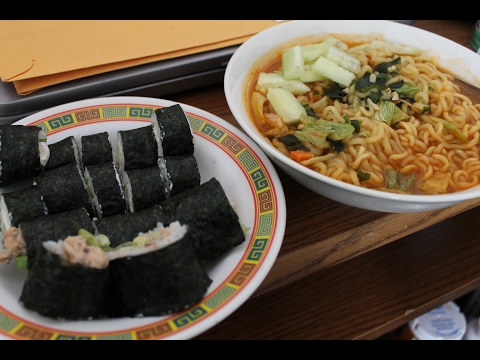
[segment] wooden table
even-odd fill
[[[376,339],[434,308],[480,287],[480,199],[463,203],[446,209],[429,212],[409,214],[387,214],[349,207],[316,194],[297,183],[277,168],[285,193],[288,211],[285,236],[280,253],[268,276],[251,298],[222,322],[198,336],[195,340],[229,339]],[[201,108],[222,118],[240,128],[229,109],[224,96],[223,83],[186,92],[170,95],[168,99]],[[469,39],[474,27],[474,20],[417,20],[413,26],[439,34],[470,48]]]

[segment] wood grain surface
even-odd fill
[[[479,199],[465,202],[442,210],[410,214],[394,214],[374,212],[347,206],[321,196],[300,185],[276,167],[285,192],[287,207],[287,218],[285,235],[279,255],[269,274],[251,298],[224,321],[200,335],[195,339],[375,339],[419,315],[480,286],[480,218]],[[197,107],[216,115],[240,128],[229,109],[223,91],[223,83],[181,93],[170,95],[167,99]],[[442,35],[470,49],[469,40],[475,20],[417,20],[413,26]]]

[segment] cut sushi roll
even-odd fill
[[[129,130],[117,131],[117,149],[119,169],[120,173],[131,170],[150,167],[157,164],[158,155],[157,157],[158,146],[154,135],[152,125]]]
[[[115,156],[110,137],[108,132],[103,132],[101,133],[86,135],[82,136],[78,141],[81,162],[83,166],[87,166],[99,164],[107,162],[114,162]]]
[[[199,258],[203,261],[208,261],[217,257],[225,253],[229,250],[239,245],[245,241],[245,234],[239,218],[231,202],[225,193],[223,188],[216,178],[213,178],[208,181],[194,188],[186,190],[168,199],[161,204],[165,215],[169,216],[168,222],[179,221],[189,225],[189,234],[192,238],[194,248]]]
[[[43,167],[48,161],[50,151],[46,143],[46,137],[43,131],[37,126],[5,125],[0,126],[0,188],[24,180],[32,179],[36,176],[41,173]]]
[[[92,320],[106,317],[107,306],[109,306],[109,283],[110,279],[109,258],[101,248],[87,244],[85,238],[81,236],[69,236],[63,240],[57,241],[48,241],[41,244],[33,265],[29,271],[19,299],[25,308],[36,312],[41,315],[60,320]]]
[[[80,228],[90,232],[94,233],[94,228],[89,214],[85,208],[80,207],[71,210],[55,214],[43,215],[34,219],[20,222],[18,227],[21,231],[22,240],[25,244],[25,252],[26,260],[27,268],[31,268],[36,257],[37,252],[43,242],[50,240],[61,240],[72,234],[78,234]]]
[[[122,185],[117,167],[113,162],[107,162],[94,165],[86,166],[84,174],[88,190],[92,199],[96,216],[100,218],[116,214],[126,213],[126,203]]]
[[[149,208],[167,199],[167,190],[164,183],[164,178],[160,169],[156,164],[147,168],[136,169],[127,171],[123,173],[122,182],[128,210],[131,213]]]
[[[185,190],[193,188],[200,185],[201,178],[200,173],[196,159],[193,155],[186,155],[182,156],[169,156],[164,158],[166,175],[168,183],[169,196],[173,196]]]
[[[174,221],[167,229],[161,224],[144,234],[140,234],[133,242],[133,246],[123,246],[115,251],[109,253],[112,285],[111,290],[111,302],[109,306],[109,317],[132,317],[161,316],[184,310],[200,301],[206,293],[212,281],[201,264],[191,244],[191,239],[187,235],[187,226]]]
[[[84,178],[83,173],[80,169],[79,165],[75,163],[69,163],[69,164],[44,172],[34,179],[43,196],[49,212],[49,214],[54,214],[80,207],[85,207],[91,216],[94,216],[94,211]]]
[[[81,164],[80,160],[80,156],[78,147],[77,142],[74,136],[70,136],[66,138],[55,143],[49,144],[50,154],[48,161],[44,167],[44,170],[47,171],[66,165],[70,163],[74,163]]]
[[[2,231],[6,231],[12,226],[17,227],[20,222],[36,218],[37,217],[48,214],[48,210],[44,201],[42,194],[37,185],[31,185],[31,186],[7,193],[3,193],[1,196],[1,200],[0,207],[1,213]]]
[[[172,106],[157,109],[152,113],[151,121],[158,146],[158,157],[184,155],[190,155],[194,153],[194,139],[192,131],[189,124],[188,119],[183,109],[178,103]]]
[[[108,238],[112,247],[116,247],[128,242],[135,238],[139,233],[148,231],[148,229],[152,229],[159,223],[166,223],[167,217],[164,213],[162,208],[160,205],[156,205],[149,208],[132,213],[119,214],[95,220],[93,224],[96,229],[95,233],[98,235],[103,235]]]

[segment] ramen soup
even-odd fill
[[[312,170],[335,179],[362,187],[391,192],[414,194],[444,194],[466,190],[479,184],[480,168],[480,104],[464,93],[453,81],[453,76],[440,68],[436,58],[424,55],[420,49],[387,42],[381,39],[355,44],[329,35],[319,42],[288,47],[266,66],[259,69],[253,76],[254,81],[248,91],[250,115],[259,131],[282,153]]]

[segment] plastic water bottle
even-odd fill
[[[463,340],[480,340],[480,318],[474,318],[467,322],[467,329]]]
[[[475,26],[475,27],[470,39],[470,43],[474,51],[476,51],[479,55],[480,53],[480,20],[477,20]]]

